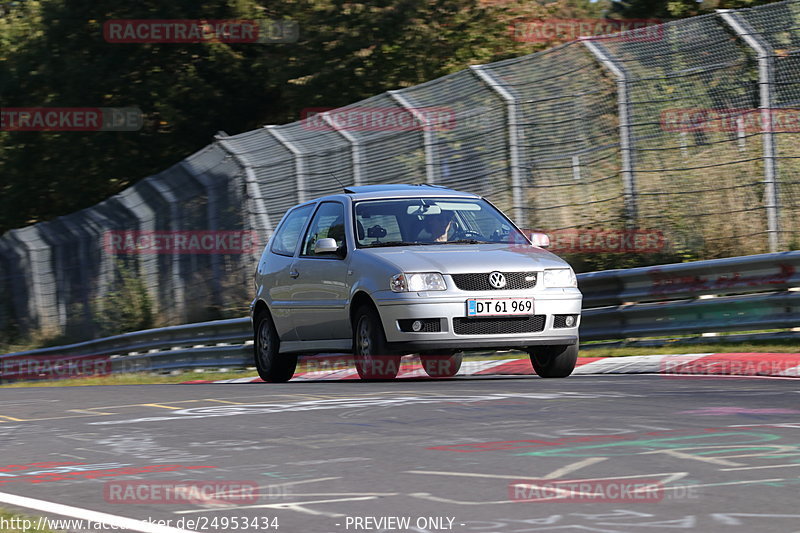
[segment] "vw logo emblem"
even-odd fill
[[[500,272],[495,271],[490,274],[488,279],[489,283],[493,288],[498,289],[503,289],[506,285],[506,279],[504,275]]]

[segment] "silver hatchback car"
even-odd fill
[[[344,192],[300,204],[287,212],[264,249],[255,276],[256,296],[251,305],[256,366],[262,379],[271,382],[287,381],[294,375],[298,354],[353,353],[357,371],[363,379],[392,379],[397,375],[402,354],[418,353],[426,373],[432,377],[453,377],[460,369],[463,350],[521,349],[529,352],[534,370],[540,377],[566,377],[574,370],[578,353],[578,331],[582,299],[573,270],[562,259],[532,243],[506,216],[485,199],[473,194],[430,185],[376,185],[347,187]]]

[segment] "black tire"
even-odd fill
[[[377,312],[370,306],[362,306],[356,311],[353,321],[353,352],[356,369],[362,380],[387,380],[394,379],[399,371],[401,355],[389,353],[384,331]]]
[[[271,316],[267,312],[262,312],[256,318],[254,330],[254,359],[256,368],[261,379],[266,382],[285,382],[290,380],[294,374],[297,363],[297,356],[289,355],[279,355],[280,341]]]
[[[463,353],[458,353],[454,354],[420,354],[420,360],[425,371],[428,376],[435,378],[453,377],[457,374],[461,367],[463,358]]]
[[[578,343],[571,345],[540,346],[530,347],[528,350],[533,368],[538,375],[543,378],[561,378],[569,376],[573,371],[576,365],[579,349]]]

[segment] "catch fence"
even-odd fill
[[[336,178],[346,184],[429,183],[480,193],[508,212],[521,227],[547,231],[586,231],[593,236],[634,230],[658,232],[666,256],[710,259],[800,248],[800,0],[792,0],[744,10],[730,10],[612,35],[579,40],[527,56],[470,68],[420,85],[383,94],[286,125],[270,126],[237,135],[220,134],[213,143],[176,165],[87,210],[5,233],[0,240],[0,336],[7,341],[34,333],[90,338],[123,330],[242,316],[252,295],[252,276],[260,251],[283,213],[296,203],[340,190]],[[225,233],[230,239],[206,248],[204,237]]]

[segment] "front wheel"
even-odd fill
[[[362,380],[379,380],[394,379],[399,371],[401,355],[389,354],[386,338],[377,312],[371,306],[363,306],[357,310],[354,317],[353,348],[355,367]]]
[[[434,378],[451,377],[455,376],[461,368],[463,356],[462,352],[455,354],[431,354],[433,355],[420,354],[420,360],[427,375]]]
[[[287,382],[294,374],[297,363],[297,356],[279,355],[280,341],[272,319],[268,313],[263,312],[257,316],[255,325],[254,354],[255,365],[261,379],[266,382]]]
[[[561,378],[569,376],[575,368],[578,356],[579,348],[578,344],[570,345],[540,346],[530,347],[528,350],[533,368],[538,375],[543,378]]]

